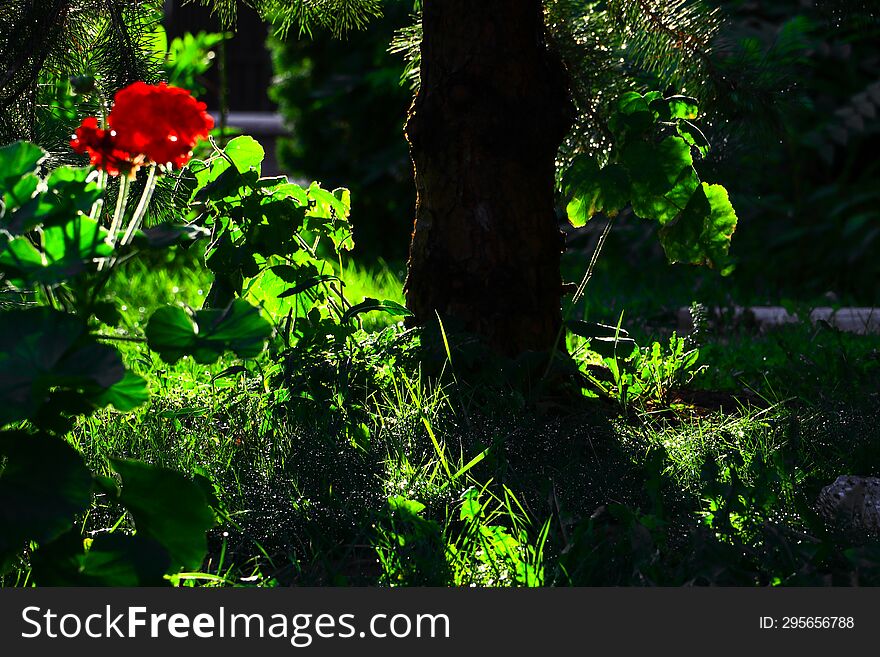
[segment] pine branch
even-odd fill
[[[256,10],[263,19],[275,25],[279,35],[284,37],[291,28],[296,27],[301,34],[310,34],[315,27],[329,30],[334,36],[341,37],[352,30],[364,28],[370,20],[381,16],[382,0],[242,0],[240,4]],[[239,2],[235,0],[188,0],[210,7],[212,11],[226,27],[233,27],[236,23]]]
[[[161,19],[162,0],[0,0],[0,142],[22,139],[37,141],[52,151],[69,137],[71,126],[60,126],[48,118],[52,113],[55,95],[70,75],[93,74],[104,97],[108,98],[120,88],[136,80],[155,81],[159,78],[160,64],[153,50],[150,35],[157,21]]]

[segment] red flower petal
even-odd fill
[[[114,176],[124,173],[129,175],[139,167],[141,163],[132,158],[130,153],[119,148],[113,133],[100,128],[96,117],[87,117],[82,123],[75,133],[71,141],[71,146],[75,152],[82,154],[88,153],[92,165],[99,169],[106,171],[109,175]]]
[[[115,133],[116,145],[126,152],[143,154],[145,158],[156,163],[177,168],[183,167],[192,156],[192,149],[198,140],[207,138],[215,122],[206,111],[206,105],[193,98],[189,91],[162,83],[158,85],[148,85],[142,82],[137,82],[117,92],[114,106],[108,118],[108,123]]]

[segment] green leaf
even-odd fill
[[[101,406],[113,405],[119,412],[129,412],[149,401],[149,393],[146,380],[130,372],[126,372],[122,380],[103,390],[96,398],[97,403]]]
[[[262,307],[265,312],[276,321],[292,312],[295,317],[305,317],[314,307],[327,300],[324,288],[316,286],[309,286],[305,283],[326,276],[319,272],[319,268],[332,271],[331,267],[325,263],[300,254],[297,254],[297,266],[287,265],[277,265],[263,271],[257,276],[249,281],[244,295],[247,300]],[[297,288],[304,287],[297,293],[290,293],[292,283]]]
[[[260,315],[259,310],[242,299],[237,299],[224,309],[198,310],[192,317],[183,308],[168,306],[161,308],[152,315],[146,329],[146,335],[150,348],[159,353],[165,362],[174,363],[188,355],[193,357],[196,362],[203,364],[214,363],[227,349],[242,358],[253,358],[263,351],[272,332],[272,325]]]
[[[137,587],[169,585],[163,576],[170,570],[171,560],[166,549],[156,541],[146,536],[132,536],[117,532],[99,535],[92,540],[83,540],[78,531],[70,531],[34,553],[32,560],[33,578],[37,586],[70,587]]]
[[[80,217],[72,220],[63,226],[54,226],[43,230],[43,246],[47,261],[53,266],[62,266],[66,263],[77,263],[98,257],[106,257],[112,253],[112,249],[104,240],[109,236],[106,230],[90,218]]]
[[[316,231],[320,235],[327,237],[332,241],[336,250],[351,250],[354,246],[352,230],[349,221],[351,202],[349,190],[342,188],[336,189],[332,193],[322,188],[316,183],[312,183],[307,192],[312,205],[307,213],[307,229]]]
[[[16,237],[0,249],[0,270],[7,274],[13,284],[22,287],[29,287],[37,284],[52,285],[71,279],[94,265],[96,259],[109,256],[114,249],[105,241],[108,232],[88,217],[79,217],[62,226],[52,226],[41,231],[41,248],[37,250],[28,236]]]
[[[475,487],[471,487],[460,496],[462,501],[459,514],[459,520],[477,520],[483,510],[483,505],[480,501],[480,491]]]
[[[350,212],[350,193],[346,194],[347,190],[339,189],[333,192],[324,189],[317,183],[312,183],[308,190],[309,199],[315,204],[310,212],[310,216],[324,218],[331,218],[335,212],[336,217],[347,218]]]
[[[65,166],[53,170],[46,181],[48,189],[43,200],[52,207],[50,218],[42,220],[44,224],[64,223],[78,212],[87,214],[91,209],[92,205],[102,196],[103,192],[94,179],[94,170],[88,167],[69,167]]]
[[[249,136],[240,136],[231,140],[224,149],[224,153],[231,159],[239,173],[245,173],[253,167],[258,173],[260,170],[260,166],[265,157],[265,150],[256,140]]]
[[[695,125],[687,121],[682,121],[677,124],[676,129],[678,133],[691,148],[696,148],[700,155],[705,158],[708,154],[710,146],[708,140],[702,131]]]
[[[192,319],[183,308],[172,306],[167,306],[157,309],[150,318],[145,332],[149,347],[160,354],[163,360],[170,363],[174,363],[194,350],[196,343],[196,328]]]
[[[420,502],[397,495],[388,497],[388,510],[392,513],[400,514],[404,516],[418,517],[427,507]]]
[[[296,233],[303,226],[304,208],[297,206],[296,202],[291,199],[279,198],[268,196],[261,199],[254,209],[245,211],[245,216],[249,217],[249,223],[255,223],[247,239],[247,246],[255,253],[267,258],[276,255],[286,256],[301,248],[295,240]],[[261,214],[264,219],[263,223],[257,223]]]
[[[627,337],[594,337],[589,340],[589,349],[594,352],[606,358],[612,358],[616,356],[625,358],[632,354],[638,347],[634,339]]]
[[[206,162],[202,160],[194,159],[187,165],[187,169],[193,174],[196,180],[196,191],[200,191],[205,187],[219,178],[226,171],[233,168],[229,161],[219,155]]]
[[[233,302],[226,310],[204,310],[196,312],[196,318],[200,331],[200,336],[209,335],[211,341],[221,344],[241,358],[254,358],[262,352],[273,331],[271,324],[260,315],[259,309],[240,299]]]
[[[413,315],[406,307],[396,302],[389,300],[379,300],[367,297],[364,301],[348,309],[343,316],[342,322],[348,321],[356,316],[367,312],[378,311],[384,312],[394,316],[407,317]]]
[[[19,141],[0,148],[0,195],[14,188],[21,178],[29,174],[36,173],[41,162],[47,157],[47,153],[37,145],[23,141]]]
[[[668,137],[658,144],[638,142],[629,145],[622,153],[622,160],[628,170],[632,184],[632,210],[641,218],[659,221],[662,225],[675,218],[684,208],[699,183],[693,164],[690,148],[686,142],[679,137]]]
[[[0,457],[5,457],[5,465],[0,472],[0,572],[5,572],[11,561],[26,545],[27,541],[35,541],[41,544],[50,541],[70,529],[79,514],[85,511],[91,502],[92,478],[80,455],[62,439],[16,431],[0,432]]]
[[[643,111],[649,111],[649,103],[640,93],[633,91],[622,93],[618,100],[618,111],[623,114],[632,114]]]
[[[79,215],[88,213],[94,203],[102,196],[102,191],[90,176],[95,172],[88,168],[61,167],[52,171],[44,184],[37,187],[28,200],[4,219],[4,228],[13,235],[20,235],[30,231],[39,226],[63,226]],[[21,185],[33,186],[36,179],[32,174],[27,174],[13,192],[21,201],[26,190],[18,191]]]
[[[278,298],[286,298],[290,296],[298,295],[307,290],[327,282],[340,281],[342,280],[334,275],[322,275],[320,276],[310,277],[292,288],[290,288],[278,295]]]
[[[580,320],[571,320],[566,323],[566,327],[574,334],[589,340],[589,349],[594,352],[606,358],[612,358],[616,356],[623,357],[629,356],[638,346],[625,329],[610,325]]]
[[[215,525],[215,517],[201,489],[194,483],[177,472],[136,461],[111,459],[112,468],[123,478],[119,502],[132,514],[138,535],[151,538],[163,546],[171,556],[172,568],[199,569],[207,551],[206,531]]]
[[[0,194],[0,200],[2,200],[7,213],[28,204],[36,193],[40,185],[40,180],[35,174],[27,174],[21,178],[9,189],[4,194]],[[9,228],[14,221],[8,217],[4,223]]]
[[[668,122],[676,120],[692,120],[697,118],[699,114],[699,108],[698,101],[694,98],[681,95],[676,95],[666,98],[660,98],[653,101],[650,104],[651,109],[657,113],[661,121]]]
[[[116,326],[123,320],[117,305],[114,301],[106,300],[101,302],[95,303],[92,307],[92,313],[97,320],[109,326]]]
[[[618,100],[618,111],[612,115],[609,121],[609,128],[621,144],[634,136],[644,135],[653,127],[657,119],[657,114],[651,107],[651,102],[660,97],[659,92],[650,92],[643,96],[636,92],[625,92]]]
[[[704,264],[717,269],[725,276],[733,270],[728,255],[729,245],[737,224],[737,217],[724,186],[703,183],[694,193],[686,208],[676,220],[663,227],[660,232],[661,243],[670,262],[681,262],[695,264]]]
[[[622,166],[612,163],[600,169],[595,158],[581,154],[572,163],[563,176],[563,192],[570,200],[567,206],[568,219],[574,227],[581,227],[597,213],[604,212],[609,216],[614,216],[626,205],[629,199],[630,186],[628,174]]]
[[[231,166],[225,159],[217,159],[212,163],[209,175],[196,175],[200,182],[206,177],[208,181],[196,188],[194,199],[195,203],[203,203],[207,201],[212,201],[216,202],[235,198],[242,186],[242,175],[236,168]]]
[[[308,193],[300,186],[296,184],[288,182],[286,182],[277,186],[272,189],[272,195],[278,198],[289,198],[295,201],[298,205],[303,206],[308,205]]]
[[[63,410],[52,403],[50,394],[64,393],[73,406],[101,406],[103,391],[122,380],[125,373],[119,354],[114,348],[99,344],[88,333],[86,323],[79,318],[46,308],[33,308],[0,313],[0,424],[35,418],[41,412],[59,412]]]

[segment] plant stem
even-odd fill
[[[96,334],[93,336],[97,339],[102,340],[123,342],[142,343],[146,343],[147,339],[143,337],[119,336],[108,335],[102,334]]]
[[[117,240],[117,233],[120,229],[124,218],[125,210],[130,189],[130,182],[128,176],[122,175],[119,178],[119,185],[114,213],[109,230],[110,247],[115,247]],[[102,271],[107,266],[112,265],[115,260],[111,256],[100,261],[98,265],[98,271]]]
[[[572,299],[572,303],[566,316],[566,320],[577,303],[581,299],[592,276],[600,254],[606,241],[614,222],[614,216],[609,218],[598,241],[587,270]]]
[[[157,178],[157,165],[153,164],[150,168],[144,190],[142,194],[131,221],[120,244],[122,246],[128,245],[134,237],[134,233],[139,229],[143,221],[147,208],[155,190]]]
[[[551,351],[547,366],[541,379],[542,382],[546,379],[550,372],[556,356],[559,345],[564,335],[566,324],[577,303],[582,297],[593,274],[597,262],[614,222],[614,217],[609,217],[607,222],[599,238],[587,269],[572,299],[572,302],[564,316],[562,324],[558,332]]]
[[[104,203],[104,194],[106,193],[107,185],[107,173],[100,169],[98,173],[97,183],[98,187],[101,192],[101,196],[93,203],[89,216],[94,221],[99,222]]]
[[[113,218],[109,229],[111,244],[115,246],[116,240],[116,232],[120,229],[124,217],[126,204],[130,189],[130,182],[127,176],[121,175],[119,178],[119,186]]]

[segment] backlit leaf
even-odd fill
[[[563,192],[570,200],[567,206],[568,219],[574,227],[581,227],[597,213],[602,212],[610,216],[616,215],[629,202],[630,186],[628,174],[622,166],[612,163],[600,169],[594,157],[582,156],[575,159],[563,177]]]
[[[693,164],[690,148],[686,142],[679,137],[668,137],[658,144],[639,142],[629,145],[622,154],[622,160],[628,170],[632,184],[632,207],[637,216],[646,219],[655,220],[663,224],[675,218],[684,208],[688,200],[699,183]]]
[[[197,363],[208,364],[215,362],[227,349],[242,358],[252,358],[262,352],[272,332],[272,325],[260,315],[259,310],[242,299],[233,301],[227,308],[199,310],[191,316],[183,308],[168,306],[158,309],[151,317],[147,326],[146,335],[150,348],[159,353],[164,361],[173,363],[185,356],[192,356]]]
[[[20,141],[0,147],[0,195],[13,188],[21,178],[28,174],[36,172],[41,162],[47,157],[47,153],[36,144]]]
[[[703,183],[696,191],[685,209],[677,219],[663,227],[660,232],[660,240],[670,262],[681,262],[695,264],[704,264],[720,270],[725,275],[732,271],[728,256],[730,241],[737,224],[737,216],[731,204],[726,190],[722,186]]]
[[[231,140],[224,149],[225,154],[230,158],[239,172],[244,173],[253,168],[259,172],[261,164],[265,157],[265,150],[256,140],[249,136],[240,136]]]

